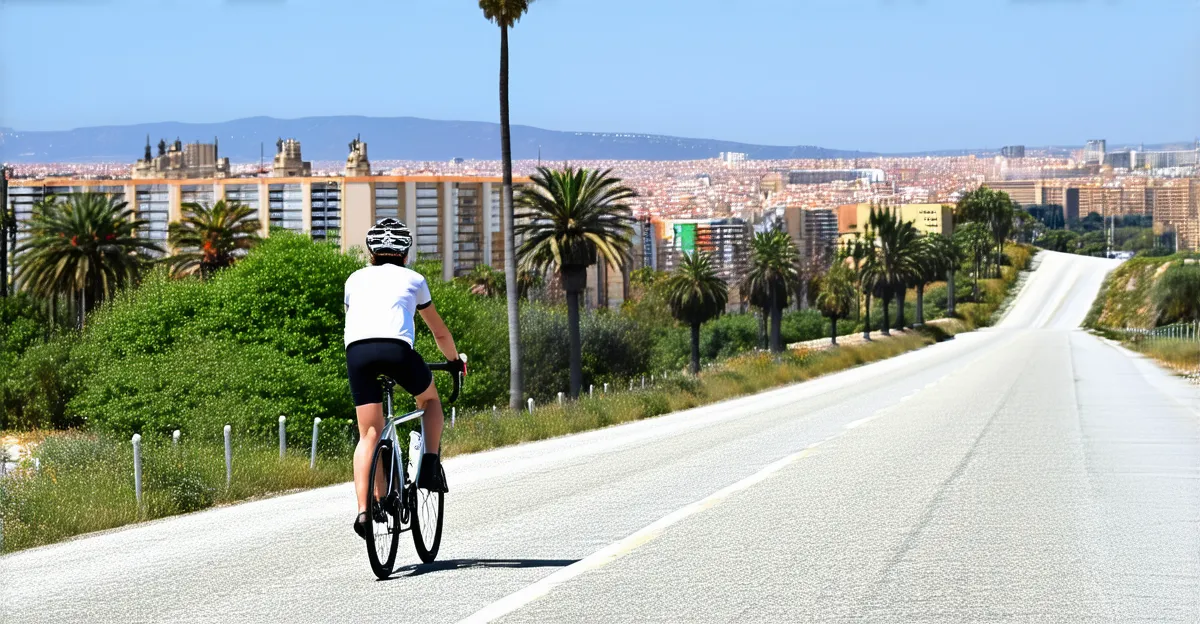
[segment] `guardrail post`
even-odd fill
[[[629,391],[633,391],[634,387],[634,383],[632,379],[631,379],[629,383]]]
[[[142,501],[142,475],[141,452],[141,438],[140,434],[134,434],[131,439],[133,450],[134,476],[135,482],[135,498],[140,511]]]
[[[172,432],[172,441],[173,445],[177,447],[179,443],[181,434],[180,430],[177,429]]]
[[[310,469],[314,469],[317,452],[319,429],[321,418],[315,417],[313,423],[312,440],[310,458]]]
[[[558,405],[562,405],[564,401],[564,393],[560,391],[557,394]]]
[[[450,425],[452,429],[455,426],[456,418],[456,407],[452,407],[451,416],[451,420]]]
[[[533,414],[534,404],[534,400],[531,396],[527,401],[529,414]]]
[[[282,415],[279,418],[279,442],[280,458],[282,461],[285,457],[286,451],[286,416]]]
[[[593,384],[589,384],[589,398],[593,396],[594,390],[594,386]]]
[[[604,383],[603,386],[603,393],[606,394],[607,394],[609,384],[608,383]]]
[[[230,484],[232,475],[232,460],[231,437],[231,425],[225,425],[223,430],[224,436],[224,443],[227,483],[228,488]]]
[[[644,389],[646,386],[646,378],[644,374],[641,377],[641,387]]]

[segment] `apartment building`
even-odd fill
[[[949,236],[953,233],[954,224],[953,213],[953,206],[942,204],[919,204],[875,205],[868,203],[860,203],[837,206],[837,227],[840,238],[851,238],[864,232],[869,222],[870,213],[873,208],[877,210],[884,209],[893,211],[903,221],[912,222],[917,230],[926,233],[936,233]]]

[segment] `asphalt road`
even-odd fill
[[[0,558],[0,622],[114,621],[425,622],[657,621],[1200,621],[1200,393],[1140,357],[1076,329],[1111,262],[1047,253],[1002,325],[876,364],[747,398],[600,431],[452,459],[446,463],[451,490],[441,562],[421,567],[407,542],[396,577],[383,583],[372,578],[361,541],[352,534],[353,496],[347,485],[189,515]]]

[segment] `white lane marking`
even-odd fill
[[[851,422],[844,425],[844,429],[850,430],[858,427],[867,423],[876,418],[879,414],[875,414]]]
[[[628,554],[637,548],[657,538],[669,527],[695,514],[716,506],[734,494],[745,490],[761,482],[785,467],[806,456],[815,448],[839,436],[835,435],[811,444],[802,450],[784,457],[768,465],[759,471],[703,499],[673,512],[629,536],[602,549],[597,552],[487,606],[461,621],[461,624],[472,624],[490,622],[509,614],[548,594],[556,587],[586,572],[598,569]]]

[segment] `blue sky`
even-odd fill
[[[1090,138],[1108,138],[1110,143],[1175,141],[1200,135],[1200,1],[1180,0],[538,0],[512,34],[512,122],[560,130],[643,132],[782,145],[799,144],[883,152],[997,146],[1004,144],[1080,144]],[[0,126],[36,130],[160,121],[218,121],[260,115],[285,118],[346,114],[497,121],[498,30],[483,19],[474,0],[226,0],[89,1],[0,0]]]

